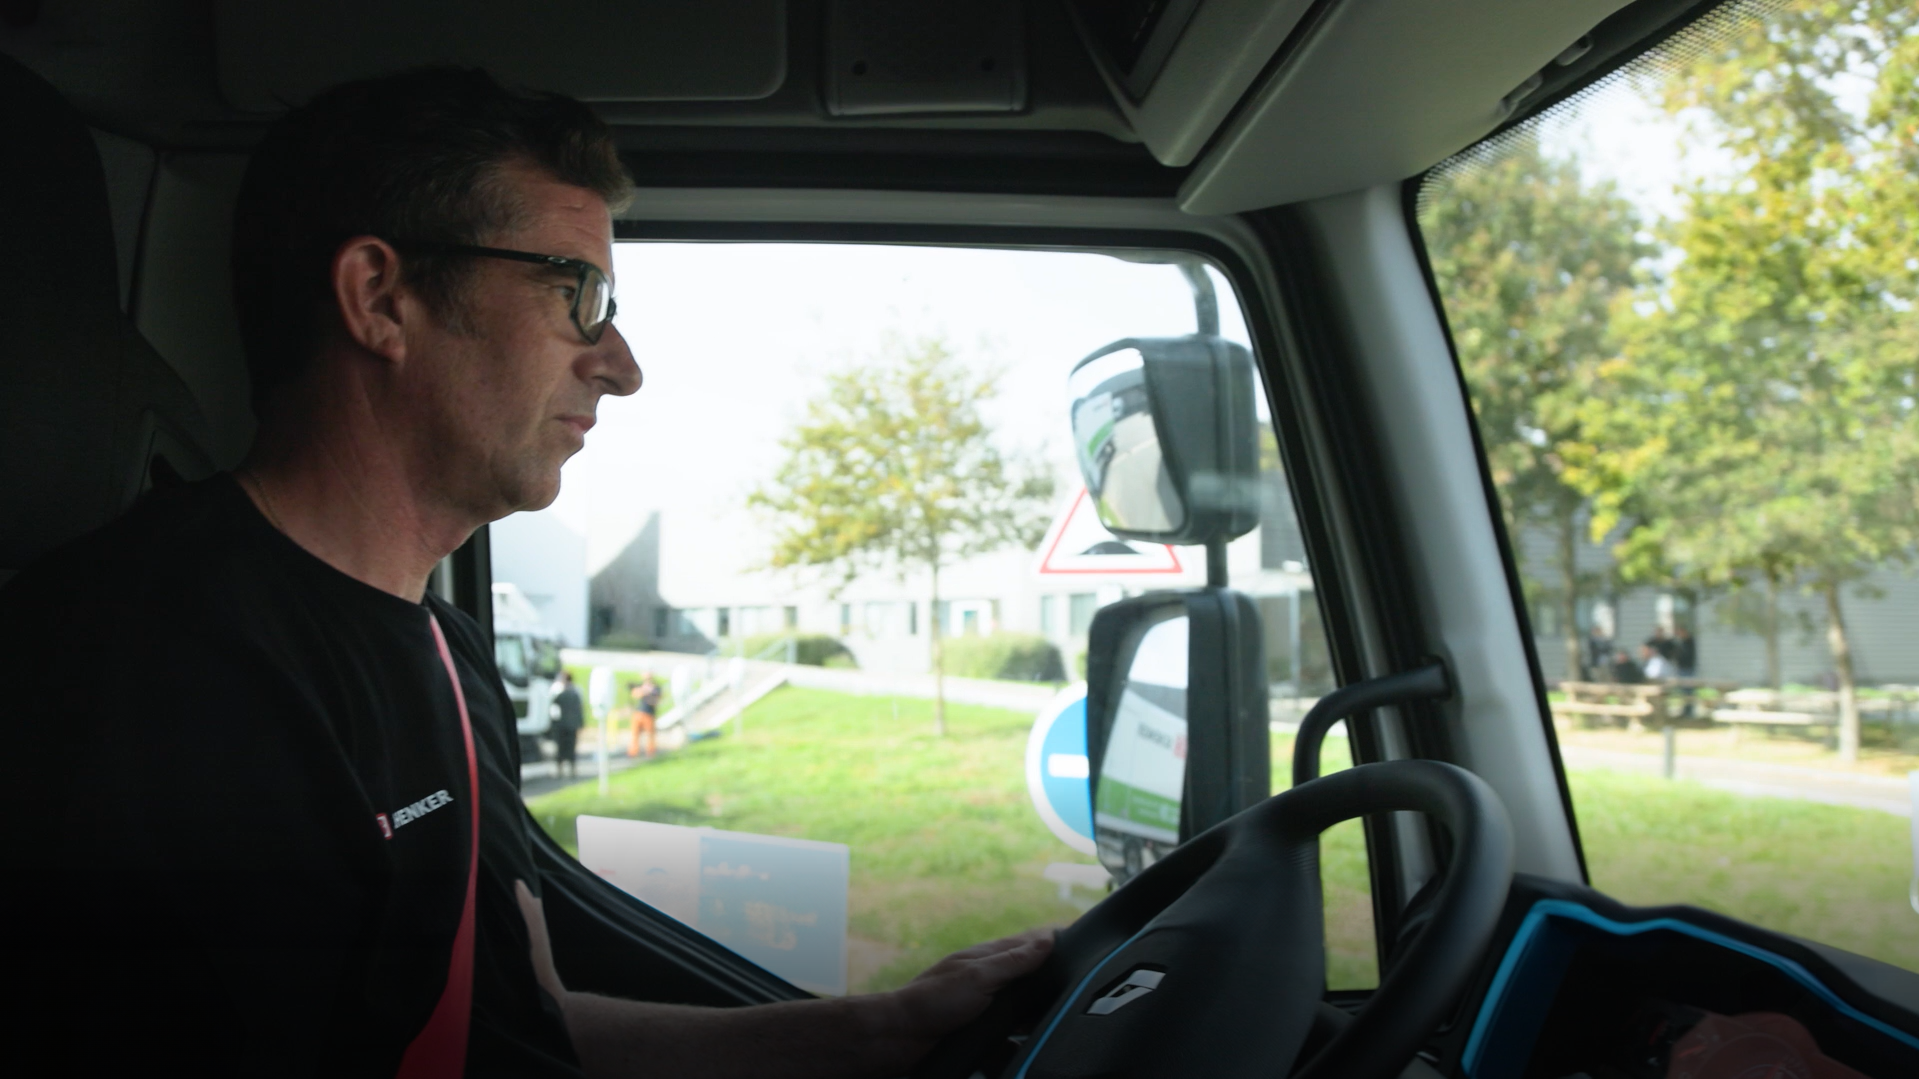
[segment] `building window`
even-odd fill
[[[717,636],[724,638],[732,636],[731,613],[731,608],[717,608],[716,622],[717,626]]]
[[[843,636],[850,634],[852,626],[852,607],[850,603],[841,603],[839,607],[839,634]]]
[[[1040,631],[1042,635],[1050,637],[1058,634],[1058,617],[1057,613],[1058,597],[1051,595],[1041,595],[1040,600]]]
[[[797,606],[784,606],[784,627],[789,630],[797,629],[798,625],[798,610]]]
[[[915,636],[919,635],[918,614],[918,606],[916,601],[908,601],[907,606],[908,635]]]
[[[654,609],[654,638],[666,638],[672,635],[674,610],[669,607],[659,607]]]
[[[1091,593],[1080,593],[1069,596],[1069,633],[1074,636],[1084,635],[1089,631],[1091,622],[1097,609],[1096,595]]]

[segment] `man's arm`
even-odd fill
[[[518,881],[515,890],[528,923],[535,970],[544,988],[561,1002],[574,1046],[587,1074],[595,1079],[620,1079],[630,1076],[718,1079],[735,1076],[759,1079],[879,1079],[906,1074],[944,1035],[984,1012],[995,990],[1037,967],[1051,950],[1052,932],[1039,931],[975,946],[946,957],[901,989],[889,993],[734,1008],[708,1008],[627,1001],[565,990],[554,968],[540,902]]]

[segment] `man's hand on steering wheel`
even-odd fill
[[[884,1038],[898,1046],[901,1072],[906,1071],[943,1037],[982,1014],[1000,988],[1038,968],[1053,949],[1055,930],[1039,929],[966,948],[941,959],[898,990],[886,994],[890,1022]]]

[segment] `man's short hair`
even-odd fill
[[[595,191],[618,212],[630,193],[631,180],[622,165],[610,129],[584,104],[562,95],[508,90],[480,69],[436,67],[346,83],[324,92],[279,120],[252,156],[236,205],[232,260],[235,301],[256,409],[275,389],[301,376],[332,317],[331,261],[340,244],[357,235],[437,243],[480,244],[519,225],[524,211],[501,172],[514,164],[528,164],[562,182]],[[455,255],[404,255],[403,277],[437,316],[458,327],[464,324],[463,289],[474,262]]]

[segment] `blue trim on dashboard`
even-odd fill
[[[1059,1011],[1029,1051],[1014,1079],[1025,1079],[1033,1061],[1078,997],[1115,956],[1131,945],[1153,927],[1149,924],[1109,952],[1107,956],[1101,959],[1063,1001]]]
[[[1639,922],[1620,922],[1605,917],[1573,901],[1541,898],[1530,909],[1496,971],[1461,1059],[1467,1076],[1477,1076],[1489,1029],[1503,1004],[1515,972],[1548,917],[1560,917],[1580,922],[1617,936],[1630,936],[1661,930],[1677,932],[1765,962],[1807,988],[1840,1013],[1914,1049],[1919,1049],[1919,1038],[1864,1013],[1843,1000],[1801,964],[1732,937],[1673,918],[1657,918]]]

